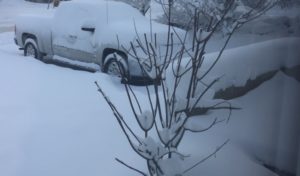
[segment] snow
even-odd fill
[[[56,61],[67,64],[72,65],[77,67],[81,67],[87,69],[95,71],[101,71],[101,69],[99,65],[92,63],[88,63],[75,60],[73,60],[66,58],[55,55],[54,55],[52,59],[55,61]]]
[[[112,100],[126,112],[128,107],[123,104],[128,104],[125,100],[125,95],[119,81],[101,73],[94,74],[66,69],[51,65],[45,64],[32,58],[24,58],[13,43],[9,41],[9,45],[1,45],[0,63],[1,62],[0,80],[1,84],[0,92],[0,119],[1,123],[0,132],[0,139],[1,143],[0,152],[1,157],[0,175],[6,175],[10,176],[19,175],[25,176],[42,175],[120,175],[121,173],[127,175],[132,175],[131,171],[118,164],[113,157],[119,157],[130,163],[134,161],[142,164],[135,164],[143,167],[143,163],[130,149],[128,144],[120,130],[110,111],[107,107],[103,99],[98,95],[93,82],[97,80],[103,87],[106,92],[113,91]]]
[[[146,171],[146,164],[130,147],[105,101],[98,93],[93,81],[98,81],[112,102],[114,102],[133,130],[138,131],[138,125],[130,109],[125,90],[117,78],[113,78],[101,73],[92,73],[64,68],[44,63],[30,57],[23,57],[21,52],[13,42],[13,32],[0,33],[0,175],[7,176],[53,176],[118,175],[131,176],[138,175],[114,160],[115,156],[136,168]],[[299,148],[299,98],[300,82],[279,72],[276,76],[259,87],[240,98],[233,100],[233,104],[243,108],[234,112],[228,124],[219,124],[211,130],[199,134],[187,133],[179,150],[193,156],[187,158],[186,168],[203,158],[212,152],[226,140],[231,139],[216,155],[187,174],[192,175],[221,176],[225,175],[240,176],[275,176],[276,174],[262,166],[262,163],[274,165],[281,169],[295,173]],[[218,68],[226,72],[226,80],[235,80],[236,85],[241,85],[247,77],[253,78],[260,73],[285,66],[292,66],[299,63],[299,55],[298,50],[299,38],[282,38],[248,46],[227,50]],[[21,0],[1,0],[0,5],[0,32],[9,30],[4,26],[10,26],[10,31],[16,14],[22,11],[38,11],[46,6],[23,2],[24,7],[16,5]],[[139,97],[146,97],[143,87],[133,87]],[[203,125],[211,123],[211,118],[194,118],[195,121],[203,122]],[[177,166],[179,160],[173,161],[164,160]],[[149,113],[145,113],[149,121],[145,121],[145,126],[150,123]],[[247,73],[243,75],[241,71],[250,69]],[[218,86],[223,87],[230,84],[223,83]],[[253,43],[263,39],[254,38]],[[153,144],[149,138],[145,143]],[[212,53],[206,57],[212,57],[216,53]],[[263,56],[267,61],[259,60]],[[224,115],[224,111],[220,112],[220,117]],[[237,42],[231,46],[241,44]],[[287,55],[288,59],[282,60]],[[214,71],[216,75],[220,72]],[[219,115],[214,113],[213,117]],[[172,167],[167,170],[172,171]]]
[[[138,119],[140,126],[141,124],[142,129],[144,129],[146,131],[150,130],[154,123],[154,117],[152,113],[153,112],[147,111],[144,112],[140,115],[137,116],[137,121]]]
[[[29,57],[24,58],[11,41],[12,33],[4,33],[0,35],[1,40],[0,55],[0,80],[1,84],[0,93],[0,139],[2,146],[0,147],[1,163],[0,175],[16,176],[55,175],[72,175],[76,176],[85,175],[135,175],[131,171],[116,162],[113,157],[117,157],[141,169],[146,169],[145,163],[130,149],[129,145],[104,101],[97,93],[93,82],[97,81],[107,93],[112,102],[114,102],[132,126],[138,127],[129,109],[129,105],[122,85],[115,79],[101,73],[90,73],[68,69],[46,64]],[[262,161],[280,166],[285,169],[293,170],[295,159],[294,152],[297,148],[295,144],[299,131],[296,118],[299,113],[297,108],[299,83],[281,73],[261,87],[234,101],[244,110],[234,112],[228,125],[218,125],[213,130],[199,135],[188,133],[181,148],[188,154],[196,154],[188,161],[192,164],[208,154],[225,139],[230,138],[231,142],[222,149],[215,158],[209,160],[192,172],[215,176],[223,172],[223,175],[244,175],[248,173],[256,175],[275,175],[255,161],[258,157]],[[146,95],[141,87],[134,87],[140,97]],[[281,123],[283,117],[288,120]]]
[[[14,21],[19,14],[26,13],[32,13],[33,11],[36,13],[43,14],[43,10],[44,12],[46,8],[47,10],[47,5],[45,4],[41,4],[26,2],[23,0],[2,0],[0,3],[0,32],[10,31],[13,30]]]
[[[213,129],[199,135],[189,133],[184,142],[184,146],[180,146],[187,151],[196,150],[206,152],[213,149],[227,139],[230,139],[230,145],[225,146],[217,155],[218,156],[199,166],[199,170],[203,170],[207,172],[205,175],[210,175],[214,176],[223,175],[246,175],[243,174],[251,171],[251,175],[261,175],[258,173],[253,173],[262,171],[259,165],[254,169],[248,170],[256,164],[251,162],[257,160],[272,165],[274,165],[281,169],[295,173],[297,161],[297,153],[299,144],[300,134],[299,124],[300,124],[298,107],[300,95],[299,93],[300,85],[297,81],[284,75],[280,71],[276,76],[248,94],[233,101],[232,103],[242,107],[242,110],[234,111],[232,115],[231,119],[227,125],[216,125]],[[214,114],[212,117],[218,116],[219,117],[224,116],[224,112],[219,112],[219,116]],[[263,170],[264,175],[275,175]],[[201,122],[206,121],[209,117],[202,119],[196,119]],[[216,167],[221,170],[208,169]],[[214,165],[218,163],[220,167]]]
[[[77,20],[72,20],[68,19],[70,25],[66,26],[68,28],[73,28],[79,25],[75,23],[82,23],[83,19],[81,18],[91,17],[95,17],[91,20],[95,23],[96,29],[95,33],[93,37],[97,39],[101,38],[101,42],[108,43],[113,41],[115,42],[121,42],[120,45],[126,42],[133,41],[136,34],[136,32],[141,35],[145,33],[150,33],[150,21],[142,15],[135,9],[126,4],[118,2],[94,1],[87,1],[78,0],[76,1],[68,2],[64,2],[58,10],[55,15],[55,26],[65,26],[64,23],[66,23],[65,18],[59,18],[69,15],[68,18],[73,17]],[[153,22],[153,32],[159,33],[167,31],[167,26],[159,24]],[[76,16],[74,16],[73,10],[77,12]],[[89,21],[92,19],[84,19]],[[119,41],[117,41],[117,37],[119,37]],[[121,13],[114,13],[119,12]]]
[[[211,104],[215,102],[203,102],[203,100],[209,100],[214,96],[214,92],[233,86],[236,87],[244,87],[249,79],[253,80],[260,75],[273,71],[277,71],[283,68],[291,68],[300,65],[300,53],[298,49],[300,45],[300,38],[293,38],[283,38],[266,41],[249,45],[234,48],[225,50],[219,60],[215,63],[220,52],[209,53],[204,56],[204,60],[197,76],[200,78],[207,73],[211,66],[215,65],[204,78],[201,80],[207,85],[211,84],[212,81],[219,79],[212,87],[212,88],[202,99],[202,103]],[[188,90],[189,83],[188,83],[191,72],[190,70],[183,78],[178,87],[179,90],[185,92]],[[173,81],[174,77],[172,69],[169,69],[168,85],[174,85]],[[186,94],[180,96],[181,100],[177,106],[179,107],[185,106],[184,102]],[[185,67],[187,62],[189,61],[189,58],[184,58],[182,64],[184,71],[190,67]],[[198,92],[202,92],[206,89],[206,85],[199,84],[198,88]]]
[[[217,77],[222,77],[219,82],[216,83],[213,88],[216,90],[224,89],[233,85],[236,86],[244,86],[248,79],[254,79],[258,76],[264,73],[271,71],[279,70],[281,68],[285,67],[289,68],[295,66],[300,65],[300,53],[298,49],[300,45],[300,38],[280,38],[282,39],[277,39],[235,48],[226,50],[221,57],[219,61],[204,80],[208,82]],[[216,59],[219,53],[220,52],[212,53],[206,55],[203,64],[203,68],[201,69],[200,76],[201,77],[213,63]],[[231,68],[235,65],[234,69]]]

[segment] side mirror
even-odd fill
[[[83,31],[87,31],[93,33],[95,32],[95,23],[92,21],[86,21],[86,23],[85,21],[81,27],[82,32]]]

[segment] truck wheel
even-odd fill
[[[103,70],[104,72],[110,75],[115,76],[122,78],[126,77],[127,65],[125,61],[122,56],[119,55],[114,53],[115,54],[109,54],[109,55],[105,57],[104,69]]]
[[[41,54],[38,49],[38,47],[34,39],[29,38],[25,40],[24,55],[25,56],[31,56],[37,59],[41,59]]]

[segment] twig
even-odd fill
[[[225,141],[221,146],[217,147],[217,149],[212,153],[195,164],[189,168],[183,171],[183,175],[184,174],[188,172],[196,167],[200,164],[204,162],[213,156],[226,145],[229,141],[229,139]]]
[[[119,159],[117,158],[115,158],[115,160],[128,168],[144,176],[147,176],[147,174],[137,169],[132,167],[133,166],[130,166]]]
[[[202,132],[207,131],[217,124],[220,123],[224,122],[226,120],[222,120],[218,121],[216,117],[215,120],[206,128],[199,130],[195,130],[187,128],[185,128],[186,131],[195,132],[193,133],[198,133]]]
[[[139,143],[139,144],[143,144],[142,143],[140,140],[128,125],[124,120],[122,116],[118,111],[111,101],[108,98],[97,82],[95,80],[96,87],[97,85],[98,90],[104,98],[107,103],[110,107],[114,114],[114,115],[118,121],[119,123],[120,121],[120,126],[121,126],[123,131],[128,138],[129,140],[130,143],[131,141],[123,125],[123,123],[130,132]]]

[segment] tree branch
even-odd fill
[[[183,171],[183,175],[184,174],[188,172],[196,167],[200,164],[204,162],[213,156],[226,145],[229,141],[228,139],[227,141],[222,144],[221,146],[217,147],[217,149],[212,153],[195,164],[189,168]]]
[[[144,176],[147,176],[147,174],[137,169],[132,167],[133,166],[130,166],[119,159],[117,158],[115,158],[115,160],[128,168]]]

